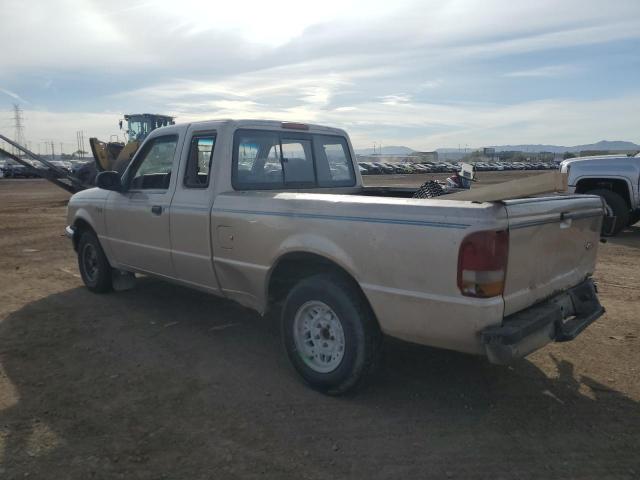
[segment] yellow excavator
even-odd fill
[[[119,120],[119,128],[124,131],[126,142],[104,142],[94,137],[88,139],[95,162],[88,164],[79,171],[78,175],[84,183],[93,184],[97,173],[103,171],[118,171],[121,175],[125,171],[134,154],[150,132],[158,128],[175,124],[174,117],[165,115],[142,113],[144,114],[130,114],[124,115],[124,120]]]

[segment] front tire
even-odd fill
[[[303,380],[313,388],[329,395],[340,395],[361,386],[366,378],[372,374],[375,369],[379,355],[381,335],[378,325],[369,306],[360,290],[350,281],[339,275],[327,274],[319,274],[302,280],[293,287],[286,299],[282,313],[282,333],[284,346],[290,361]]]
[[[626,202],[618,193],[605,189],[597,189],[586,192],[588,194],[597,195],[604,199],[608,211],[606,216],[616,216],[615,224],[611,232],[603,232],[603,235],[608,235],[613,236],[619,233],[624,228],[628,226],[630,217],[629,207],[628,207]]]
[[[92,291],[98,293],[109,292],[112,288],[112,270],[96,235],[90,231],[86,231],[81,234],[77,251],[79,268],[82,279],[87,288]]]

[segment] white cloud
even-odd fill
[[[638,142],[640,138],[634,123],[628,121],[640,111],[640,93],[610,99],[590,101],[560,100],[548,100],[518,103],[513,105],[469,104],[450,105],[427,103],[404,103],[386,104],[374,101],[345,107],[319,109],[312,103],[274,108],[269,105],[247,100],[225,100],[211,101],[204,111],[193,111],[187,104],[179,114],[179,121],[186,122],[218,118],[253,118],[313,122],[345,128],[349,132],[356,147],[370,146],[372,139],[387,144],[401,144],[420,150],[463,144],[477,146],[514,143],[547,143],[565,145],[588,143],[605,138],[620,138]],[[119,133],[117,122],[120,117],[119,113],[61,113],[26,110],[25,115],[29,120],[26,136],[36,151],[37,144],[49,139],[56,139],[55,149],[60,141],[64,141],[66,150],[70,152],[75,145],[75,131],[81,128],[85,131],[85,139],[94,136],[104,139]],[[399,125],[414,133],[407,134]]]
[[[515,2],[507,0],[398,0],[391,2],[384,0],[326,0],[311,11],[297,0],[284,0],[232,2],[202,2],[198,0],[111,1],[83,0],[4,0],[3,5],[3,27],[0,31],[0,44],[11,47],[11,54],[3,56],[3,68],[6,72],[48,68],[105,69],[127,68],[131,71],[188,66],[193,69],[209,61],[211,71],[230,62],[241,66],[242,60],[259,61],[273,54],[276,62],[290,56],[318,57],[395,52],[410,52],[414,57],[423,53],[433,57],[456,55],[496,55],[639,37],[640,33],[640,4],[635,0],[617,0],[614,5],[605,6],[599,0],[541,0],[534,2]]]
[[[396,105],[410,102],[411,98],[409,95],[400,93],[401,94],[396,94],[386,95],[381,98],[383,104],[388,105]]]
[[[627,88],[624,98],[603,88],[589,96],[603,100],[571,100],[551,97],[557,92],[537,91],[536,79],[568,76],[586,67],[562,64],[557,58],[539,59],[559,48],[602,44],[640,38],[640,1],[620,0],[606,4],[598,0],[538,0],[532,3],[509,0],[356,0],[352,2],[328,0],[312,9],[294,0],[232,2],[99,0],[4,0],[0,44],[5,45],[0,80],[6,100],[39,99],[25,115],[27,137],[39,141],[48,137],[74,144],[76,129],[105,138],[115,132],[120,109],[172,113],[181,121],[218,117],[273,118],[335,124],[351,130],[355,141],[369,146],[373,140],[425,149],[446,145],[536,142],[582,143],[607,136],[637,140],[637,129],[632,128],[638,109],[638,94]],[[502,104],[499,92],[491,98],[495,102],[473,103],[467,101],[484,76],[506,84],[510,105]],[[48,98],[74,113],[56,113]],[[536,52],[537,66],[522,60],[529,52]],[[37,95],[30,95],[28,84],[37,85]],[[105,91],[93,93],[95,83]]]
[[[506,73],[504,76],[509,77],[538,77],[547,78],[560,77],[581,71],[576,65],[550,65],[546,66],[523,70],[514,71]]]

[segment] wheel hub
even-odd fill
[[[94,281],[98,272],[98,259],[97,252],[94,246],[90,244],[86,244],[84,247],[82,256],[83,258],[84,269],[86,274],[90,281]]]
[[[320,301],[311,301],[302,305],[298,310],[294,319],[294,339],[297,350],[303,360],[310,368],[319,373],[328,373],[336,369],[340,364],[344,355],[345,345],[344,331],[339,318],[329,306]]]

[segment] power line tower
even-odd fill
[[[84,139],[84,132],[82,131],[77,131],[77,147],[79,154],[82,159],[84,159],[84,144],[85,146]]]
[[[13,104],[14,118],[13,116],[14,124],[14,141],[21,145],[25,145],[24,134],[23,112],[18,103]],[[20,155],[20,152],[14,147],[13,151],[14,155]]]

